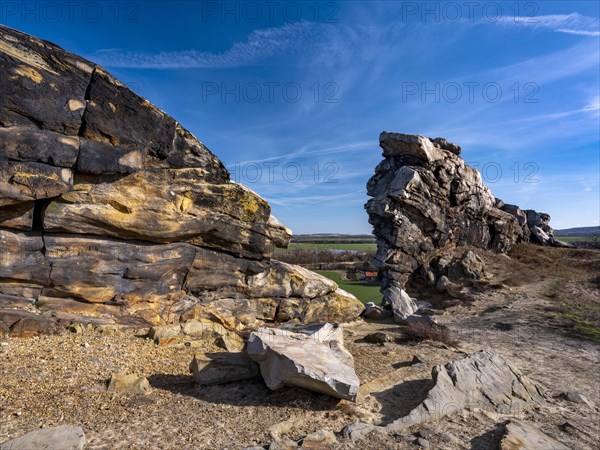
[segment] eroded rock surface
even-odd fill
[[[296,319],[304,322],[353,320],[363,308],[354,297],[339,290],[333,282],[301,268],[270,260],[274,248],[288,246],[292,232],[273,217],[268,203],[248,188],[233,182],[221,161],[175,120],[124,86],[100,67],[52,44],[0,25],[0,239],[0,310],[24,309],[34,317],[46,315],[67,320],[94,319],[102,322],[159,325],[195,318],[213,320],[230,329]]]

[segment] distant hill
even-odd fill
[[[320,233],[322,234],[304,234],[294,235],[291,242],[300,243],[371,243],[375,243],[375,237],[372,235],[355,235]]]
[[[558,230],[554,230],[554,236],[583,236],[596,235],[600,235],[600,226],[594,226],[590,227],[580,227]]]

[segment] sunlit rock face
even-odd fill
[[[222,162],[190,133],[168,115],[124,86],[104,69],[54,45],[0,25],[0,317],[7,317],[2,327],[10,329],[17,321],[44,316],[81,320],[160,324],[192,318],[208,318],[234,329],[264,323],[297,319],[301,321],[348,320],[357,317],[363,307],[355,298],[337,290],[336,284],[314,273],[271,260],[274,248],[288,246],[292,232],[273,217],[268,203],[249,189],[232,181]]]

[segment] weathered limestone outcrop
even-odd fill
[[[529,240],[530,230],[537,237],[536,227],[548,233],[547,225],[548,215],[528,211],[524,212],[514,205],[507,205],[494,197],[477,170],[467,165],[460,156],[461,148],[441,138],[431,139],[422,136],[383,132],[380,136],[380,145],[383,149],[384,160],[375,168],[375,175],[367,182],[367,192],[372,198],[365,206],[378,243],[378,250],[374,263],[384,271],[383,293],[385,302],[396,303],[401,296],[396,294],[398,289],[403,289],[412,274],[419,268],[425,273],[433,258],[450,249],[464,245],[501,252],[509,250],[515,243]],[[407,300],[401,309],[406,311],[417,308]],[[437,280],[428,280],[434,286]]]
[[[301,268],[271,260],[274,248],[288,246],[292,232],[273,217],[268,203],[246,187],[233,182],[221,161],[175,120],[121,84],[100,67],[52,44],[0,25],[0,281],[0,309],[21,305],[34,315],[46,311],[60,318],[96,317],[106,321],[159,325],[189,319],[211,319],[230,329],[296,319],[307,322],[328,320],[343,321],[357,317],[363,307],[354,297],[339,290],[333,282]]]

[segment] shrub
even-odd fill
[[[407,325],[402,331],[403,337],[409,342],[414,342],[416,343],[428,340],[440,342],[455,347],[459,344],[450,334],[448,328],[438,325],[418,322]]]

